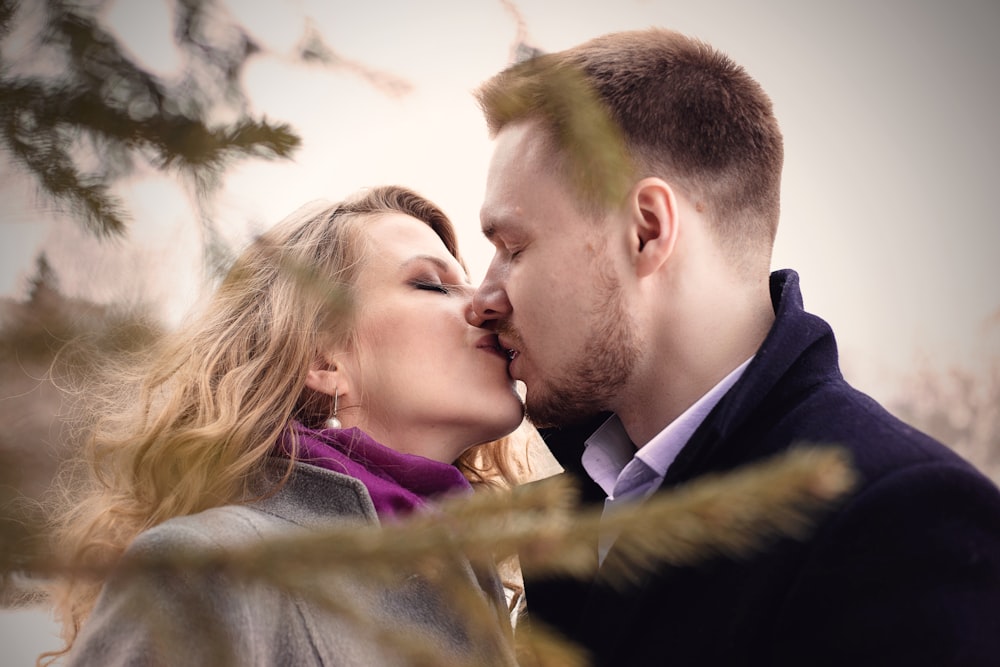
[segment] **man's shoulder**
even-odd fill
[[[872,397],[853,387],[840,377],[819,384],[799,400],[790,404],[776,427],[786,432],[790,442],[838,445],[849,450],[859,466],[869,475],[879,472],[891,472],[909,465],[941,465],[947,468],[968,469],[972,466],[958,456],[950,447],[899,418]]]

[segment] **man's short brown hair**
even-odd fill
[[[624,174],[629,187],[636,177],[659,176],[670,183],[710,216],[724,245],[740,256],[753,249],[770,254],[780,212],[780,181],[783,158],[782,137],[768,96],[741,66],[705,43],[663,28],[608,34],[561,52],[545,54],[510,67],[484,83],[476,94],[493,137],[506,125],[524,120],[540,121],[546,134],[556,145],[586,204],[602,203],[599,191]],[[617,135],[624,151],[607,148],[606,139]],[[617,151],[625,154],[628,164],[614,162]],[[612,128],[600,128],[602,114]],[[599,108],[595,114],[588,100],[593,100]],[[581,92],[571,90],[579,80]]]

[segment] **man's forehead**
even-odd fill
[[[518,122],[502,129],[497,137],[488,173],[485,197],[480,212],[481,228],[488,238],[500,232],[510,232],[523,223],[524,213],[523,206],[537,194],[535,190],[543,176],[538,159],[537,133],[529,122]]]
[[[511,123],[500,130],[495,139],[492,163],[494,167],[508,166],[511,161],[522,163],[526,161],[534,163],[548,156],[552,148],[546,132],[540,120],[534,119],[526,119]]]

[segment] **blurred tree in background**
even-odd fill
[[[957,365],[944,369],[927,359],[917,364],[912,375],[901,388],[896,399],[890,405],[891,409],[904,420],[947,444],[1000,485],[1000,355],[986,354],[980,367],[972,368]],[[992,324],[984,332],[988,350],[998,349],[997,345],[990,346],[989,342],[1000,338],[1000,311],[992,317]]]
[[[40,548],[39,533],[44,517],[36,501],[44,496],[62,462],[75,451],[80,441],[67,418],[69,404],[65,388],[75,387],[85,396],[86,379],[107,356],[151,345],[162,334],[162,328],[140,308],[102,305],[66,297],[59,291],[58,276],[43,253],[37,258],[35,275],[31,279],[27,300],[0,299],[0,425],[0,535],[1,561],[29,556]],[[0,572],[0,607],[17,603],[21,595],[32,590],[5,586]]]
[[[81,383],[105,355],[139,348],[149,344],[161,334],[161,327],[139,309],[95,304],[84,300],[67,298],[60,293],[56,274],[43,254],[37,258],[37,272],[32,279],[29,297],[24,301],[0,299],[0,398],[0,421],[5,427],[0,433],[0,450],[12,457],[21,478],[19,486],[26,495],[36,498],[42,494],[63,455],[72,451],[72,433],[63,425],[64,385]],[[54,367],[53,362],[60,353],[63,362]]]

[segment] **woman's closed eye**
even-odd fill
[[[455,290],[457,286],[452,285],[430,280],[415,280],[410,283],[416,289],[428,291],[434,291],[445,294],[450,294]]]

